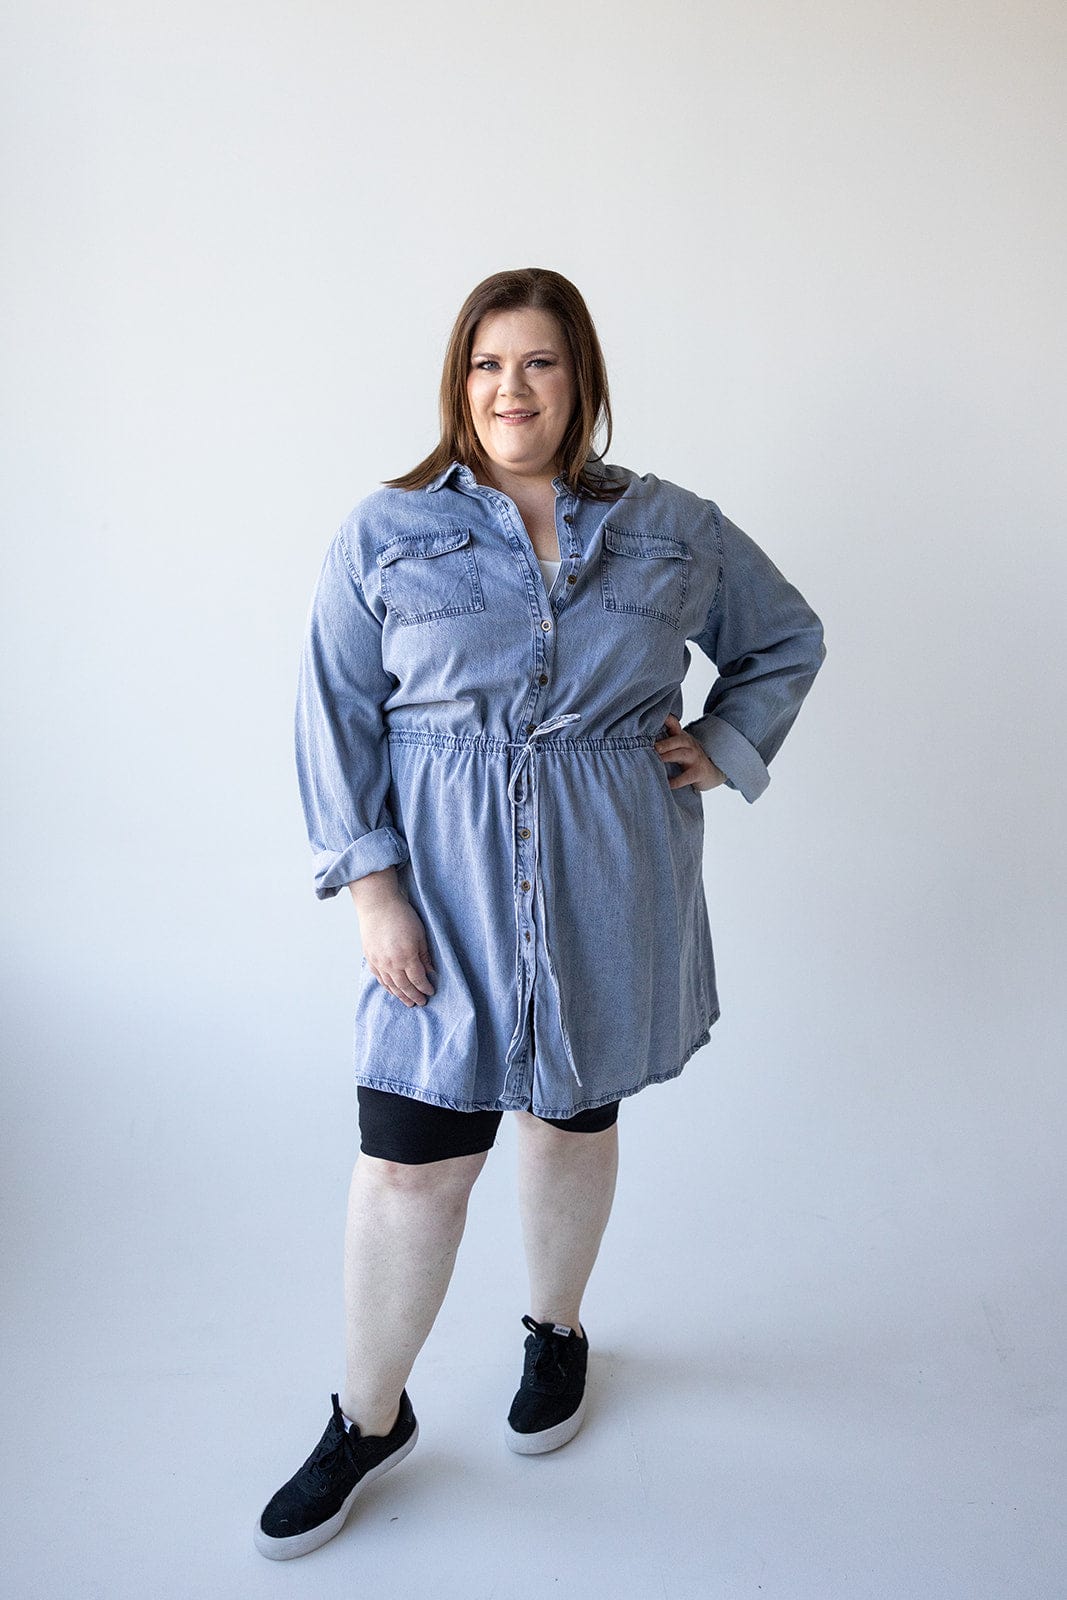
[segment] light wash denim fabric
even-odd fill
[[[425,490],[378,489],[356,505],[327,552],[310,611],[297,699],[297,765],[320,899],[390,864],[427,931],[436,992],[425,1005],[407,1006],[376,980],[363,960],[356,1002],[356,1082],[460,1110],[530,1108],[543,1117],[565,1118],[677,1076],[720,1014],[702,872],[705,793],[667,783],[680,769],[653,749],[668,713],[680,714],[691,640],[715,662],[719,675],[690,731],[747,801],[754,801],[825,655],[820,619],[764,553],[711,502],[653,475],[601,464],[599,471],[626,490],[613,504],[573,494],[556,478],[556,524],[562,562],[550,595],[516,505],[456,461]]]

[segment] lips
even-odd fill
[[[497,414],[499,419],[511,423],[519,423],[531,420],[539,414],[534,412],[517,411],[516,412],[500,413]]]

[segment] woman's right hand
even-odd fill
[[[422,920],[397,885],[395,868],[388,868],[351,883],[349,887],[359,915],[361,939],[368,967],[376,979],[407,1006],[424,1005],[436,991],[427,973],[432,970],[427,939]]]

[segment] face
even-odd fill
[[[475,432],[485,455],[505,480],[508,475],[532,478],[554,475],[558,468],[558,451],[575,406],[577,393],[572,364],[561,325],[551,313],[531,307],[487,314],[475,329],[467,378],[467,391]]]

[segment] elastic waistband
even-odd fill
[[[387,736],[390,743],[409,744],[444,750],[474,749],[491,754],[523,749],[529,741],[521,739],[505,740],[482,735],[472,736],[440,734],[408,729],[388,730]],[[536,740],[537,752],[542,754],[552,750],[577,751],[604,750],[627,750],[651,747],[660,735],[634,735],[636,736],[558,738],[547,736]]]

